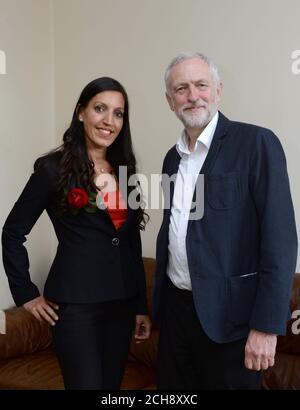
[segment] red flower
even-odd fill
[[[68,193],[67,197],[67,201],[70,208],[76,209],[80,209],[84,207],[88,204],[89,200],[87,192],[84,189],[80,188],[72,188]]]

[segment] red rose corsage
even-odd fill
[[[88,194],[87,193],[84,189],[80,188],[71,188],[67,195],[67,202],[70,208],[73,209],[78,210],[83,208],[88,204],[89,200]]]

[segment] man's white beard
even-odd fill
[[[203,108],[198,112],[194,113],[192,112],[188,112],[184,111],[184,107],[183,107],[178,111],[175,112],[177,116],[182,122],[184,124],[185,128],[204,128],[210,121],[213,117],[217,111],[217,106],[216,102],[214,102],[208,107]]]

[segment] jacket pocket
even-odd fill
[[[230,303],[229,316],[229,320],[233,323],[237,325],[247,324],[249,322],[254,305],[257,291],[258,281],[258,274],[259,273],[255,272],[250,273],[238,276],[234,276],[229,278]]]
[[[207,187],[206,192],[210,206],[215,209],[222,210],[233,208],[235,206],[241,201],[240,182],[239,174],[235,172],[230,173],[215,175],[207,175]]]

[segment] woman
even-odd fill
[[[2,238],[3,250],[3,261],[13,297],[17,306],[22,305],[38,319],[52,324],[54,345],[60,364],[66,389],[119,389],[133,330],[137,342],[149,337],[150,323],[147,313],[145,276],[141,253],[140,229],[145,228],[146,216],[142,208],[132,209],[126,199],[126,192],[130,193],[137,187],[128,187],[128,179],[135,174],[135,159],[132,148],[129,122],[127,94],[121,84],[113,79],[105,77],[94,80],[84,88],[76,105],[71,124],[63,136],[63,145],[36,161],[32,175],[5,222]],[[58,240],[57,252],[45,284],[44,296],[40,296],[37,287],[30,281],[28,257],[23,242],[45,208],[53,224]]]

